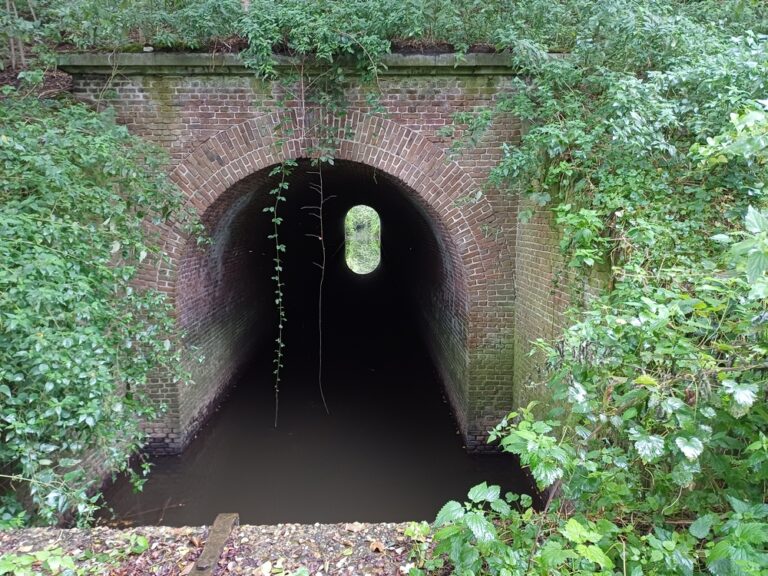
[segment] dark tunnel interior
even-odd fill
[[[327,199],[324,205],[324,235],[327,257],[323,291],[323,321],[324,353],[331,359],[350,357],[373,360],[384,352],[389,362],[397,362],[398,358],[386,353],[397,343],[410,338],[416,346],[424,328],[419,323],[432,293],[440,289],[441,273],[446,265],[441,252],[438,238],[425,217],[406,195],[396,189],[388,177],[360,164],[335,168],[323,167],[323,186]],[[309,206],[317,205],[318,195],[315,189],[299,179],[286,195],[289,199],[285,204],[285,224],[280,231],[287,247],[285,273],[285,302],[291,320],[286,332],[286,364],[297,361],[295,353],[309,359],[317,337],[318,292],[320,271],[316,265],[321,255],[314,212]],[[345,259],[344,217],[354,205],[367,205],[377,211],[381,222],[381,262],[372,273],[361,275],[350,270]],[[316,169],[310,168],[301,175],[317,184]]]
[[[321,252],[317,209],[320,199],[317,189],[321,169],[324,195],[323,215],[326,261],[323,290],[323,320],[324,354],[357,356],[390,347],[392,339],[411,337],[418,339],[419,327],[412,319],[420,317],[420,303],[427,301],[441,281],[441,272],[445,266],[438,239],[423,213],[390,177],[360,164],[342,163],[331,166],[313,167],[304,162],[293,173],[279,209],[283,222],[279,231],[280,242],[286,245],[284,260],[285,303],[289,321],[285,328],[286,348],[286,364],[310,361],[316,344]],[[361,275],[350,270],[345,260],[344,239],[344,218],[350,208],[362,204],[374,208],[381,219],[381,263],[372,273]],[[272,324],[276,325],[274,302],[260,296],[273,291],[270,270],[274,253],[272,240],[257,232],[254,236],[255,275],[251,280],[259,305],[267,304],[258,315],[264,319],[272,315]],[[262,212],[252,219],[253,230],[267,230],[272,213]]]
[[[182,314],[194,345],[207,353],[200,367],[217,377],[225,372],[215,359],[227,354],[240,367],[221,404],[182,455],[155,459],[155,469],[141,494],[132,494],[126,481],[118,481],[106,494],[118,518],[137,524],[208,524],[219,511],[238,511],[243,523],[431,520],[446,500],[463,498],[470,487],[484,480],[510,491],[528,491],[515,462],[505,455],[467,455],[443,386],[447,363],[462,361],[466,306],[456,285],[462,279],[439,226],[405,185],[364,165],[342,161],[319,168],[302,160],[288,179],[285,202],[279,202],[279,241],[286,246],[283,263],[284,299],[287,321],[284,327],[284,365],[279,388],[277,428],[272,364],[277,325],[273,275],[274,240],[270,239],[273,197],[268,193],[281,178],[266,171],[241,181],[207,215],[213,242],[205,255],[191,254]],[[381,263],[371,274],[352,273],[345,261],[344,218],[349,208],[362,204],[376,209],[381,221]],[[329,414],[323,406],[319,380],[319,337],[318,314],[321,251],[317,213],[320,177],[325,198],[323,219],[326,254],[322,310],[322,388]],[[229,333],[226,351],[213,346]],[[202,297],[217,294],[206,309]]]

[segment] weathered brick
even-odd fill
[[[468,448],[483,449],[487,432],[514,403],[530,396],[521,387],[535,371],[535,360],[526,357],[533,337],[552,335],[561,324],[560,316],[569,296],[551,285],[558,265],[556,235],[542,218],[519,224],[517,197],[486,187],[485,178],[500,159],[502,142],[518,142],[523,128],[518,118],[499,116],[475,145],[454,153],[451,139],[436,133],[458,113],[486,109],[512,89],[514,77],[511,69],[509,75],[383,75],[379,80],[383,113],[371,115],[366,89],[352,80],[345,90],[349,108],[344,118],[326,119],[338,127],[339,145],[335,155],[339,160],[371,166],[411,199],[427,217],[436,244],[428,248],[448,264],[441,269],[440,288],[423,307],[424,321],[433,353]],[[294,100],[277,107],[286,90],[278,83],[256,82],[252,77],[215,72],[185,76],[143,75],[135,70],[131,74],[112,76],[78,72],[72,89],[80,99],[99,100],[108,81],[114,97],[108,101],[131,131],[163,146],[171,156],[171,177],[215,236],[246,225],[248,218],[270,198],[263,187],[270,167],[284,159],[306,157],[306,143],[297,138],[302,113],[313,123],[321,116]],[[238,354],[252,336],[252,309],[246,305],[242,268],[249,249],[246,235],[233,234],[225,248],[199,247],[176,225],[160,227],[166,259],[150,263],[140,274],[141,282],[167,291],[173,300],[194,384],[177,384],[158,377],[152,385],[154,397],[169,407],[164,419],[151,430],[150,450],[167,453],[181,449],[212,408],[245,359]],[[262,182],[261,195],[238,212],[238,203]],[[462,136],[467,126],[457,126],[456,136]],[[281,135],[292,134],[279,149]],[[194,361],[198,354],[206,356],[203,363]]]

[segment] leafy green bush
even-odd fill
[[[89,549],[66,552],[60,547],[55,548],[51,546],[44,549],[23,553],[13,552],[0,554],[0,576],[8,575],[13,576],[93,576],[124,571],[120,564],[132,555],[140,555],[148,550],[150,546],[149,538],[141,534],[131,533],[119,546],[113,547],[106,552],[95,552]]]
[[[562,234],[561,247],[574,274],[586,273],[600,262],[612,264],[612,289],[572,315],[573,323],[557,341],[536,343],[548,358],[545,374],[536,384],[548,387],[557,407],[523,406],[503,421],[490,436],[529,469],[545,500],[539,509],[505,505],[495,490],[490,499],[476,498],[482,487],[473,489],[469,504],[449,503],[437,519],[436,552],[445,554],[459,574],[705,574],[768,574],[768,405],[768,274],[768,212],[765,192],[768,130],[763,102],[768,86],[766,37],[744,27],[765,30],[765,7],[754,3],[729,3],[745,9],[725,13],[716,2],[678,3],[599,1],[586,11],[570,57],[550,59],[531,41],[514,57],[532,79],[500,108],[527,118],[530,126],[520,147],[507,147],[492,180],[521,194],[534,207],[550,208]]]
[[[0,369],[0,469],[3,491],[15,488],[33,521],[56,522],[71,511],[87,517],[96,500],[87,493],[96,477],[82,459],[92,454],[106,470],[125,469],[128,457],[142,442],[141,422],[154,416],[159,408],[148,401],[142,389],[153,372],[166,369],[176,372],[176,352],[166,335],[173,323],[163,295],[133,286],[139,265],[156,252],[150,224],[164,222],[179,207],[179,198],[162,173],[160,151],[129,135],[108,113],[96,113],[81,105],[10,96],[0,106]],[[19,507],[5,497],[0,502],[0,514],[7,522],[19,516]]]
[[[71,43],[81,49],[136,50],[146,43],[156,48],[188,49],[215,48],[235,37],[247,38],[249,57],[268,70],[274,51],[298,55],[312,55],[329,62],[346,55],[364,67],[379,67],[392,42],[411,43],[414,49],[450,48],[462,54],[475,45],[507,46],[519,38],[531,39],[557,52],[573,49],[582,16],[593,3],[589,0],[348,0],[320,0],[312,2],[301,0],[254,0],[246,11],[240,1],[140,0],[113,2],[102,0],[41,0],[32,5],[12,0],[12,8],[0,7],[3,47],[14,37],[25,43]],[[0,52],[0,59],[7,62],[11,55]]]
[[[242,14],[242,3],[238,0],[211,1],[142,0],[116,3],[99,0],[79,0],[74,2],[51,2],[49,9],[50,18],[61,21],[62,39],[73,43],[81,48],[95,48],[118,49],[137,44],[148,44],[160,48],[174,47],[197,49],[228,38],[237,34],[237,23]]]

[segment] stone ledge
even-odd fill
[[[67,53],[58,55],[58,67],[69,74],[124,75],[162,75],[166,76],[215,75],[254,75],[255,71],[245,66],[241,58],[234,54],[176,53]],[[451,76],[480,75],[499,75],[510,76],[515,74],[515,66],[511,63],[510,54],[473,53],[460,57],[453,54],[389,54],[382,60],[387,68],[380,72],[379,76],[422,75],[446,75]],[[296,59],[284,56],[277,56],[276,70],[295,70]]]

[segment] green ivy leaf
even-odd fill
[[[602,549],[595,545],[579,545],[577,548],[577,552],[586,559],[599,565],[604,570],[608,570],[613,569],[614,565],[610,558],[605,553]]]
[[[149,547],[149,541],[147,537],[143,535],[137,535],[131,539],[131,553],[136,554],[141,554],[146,551]]]
[[[566,539],[574,543],[579,544],[587,542],[598,542],[602,537],[602,535],[595,531],[589,529],[585,526],[581,524],[578,520],[571,518],[566,523],[564,527],[560,531]]]
[[[658,386],[658,381],[653,377],[647,374],[643,374],[635,378],[634,383],[645,386],[651,386],[655,387]]]
[[[730,495],[726,496],[726,497],[732,507],[733,511],[739,514],[745,514],[749,512],[751,507],[748,503],[741,500]]]
[[[544,460],[532,467],[531,471],[536,481],[539,488],[543,489],[552,485],[554,482],[563,477],[564,470],[554,462],[549,460]]]
[[[638,412],[636,408],[632,407],[628,409],[621,415],[623,421],[627,422],[627,421],[631,420],[637,416]]]
[[[750,383],[739,383],[733,380],[724,380],[722,383],[723,388],[733,399],[733,401],[741,407],[748,408],[752,406],[757,398],[757,393],[758,389],[756,384]]]
[[[464,530],[463,526],[459,524],[449,524],[437,531],[434,535],[435,541],[438,542],[444,541],[453,537],[460,533]]]
[[[684,460],[675,465],[670,474],[671,478],[678,486],[685,487],[690,486],[694,480],[695,474],[700,473],[700,467],[698,461],[692,461]]]
[[[728,561],[730,556],[734,553],[735,549],[731,542],[728,540],[721,540],[707,553],[707,561],[711,569],[713,564],[714,563],[720,561]]]
[[[488,542],[494,540],[496,537],[496,530],[492,523],[482,515],[476,512],[469,512],[464,516],[463,521],[471,531],[475,537],[480,542]]]
[[[500,495],[500,487],[495,485],[489,486],[484,482],[475,486],[468,491],[468,498],[475,503],[483,501],[490,502],[497,500]]]
[[[675,441],[676,444],[686,458],[691,461],[698,459],[702,452],[704,447],[702,441],[695,437],[688,438],[682,437],[678,437]]]
[[[752,284],[750,292],[748,298],[752,300],[757,300],[768,299],[768,279],[760,278]]]
[[[548,540],[542,547],[540,554],[542,562],[543,562],[546,568],[554,568],[569,560],[577,557],[577,554],[573,550],[564,549],[560,543],[556,541]]]
[[[511,511],[511,509],[508,503],[501,499],[498,499],[491,502],[490,505],[491,509],[498,513],[503,517],[509,515]]]
[[[759,211],[750,205],[747,210],[747,214],[745,218],[745,226],[748,231],[754,234],[768,231],[768,219]]]
[[[643,461],[649,463],[659,458],[664,452],[665,443],[662,437],[655,435],[650,435],[648,436],[642,436],[635,441],[634,446]]]
[[[750,283],[754,283],[760,278],[761,278],[768,268],[768,254],[762,251],[755,250],[748,255],[747,260],[747,268],[746,266],[748,280]]]

